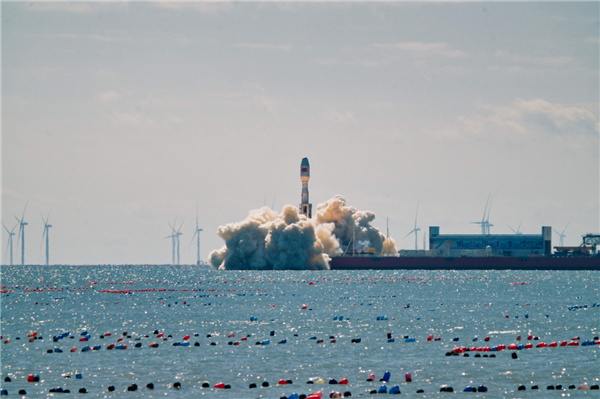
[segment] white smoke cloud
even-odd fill
[[[311,220],[300,214],[295,206],[286,205],[279,214],[267,207],[252,211],[245,220],[218,227],[217,234],[226,242],[222,248],[211,252],[208,260],[214,266],[222,270],[322,270],[329,269],[329,262],[332,256],[342,255],[342,248],[346,248],[354,237],[356,241],[356,248],[374,248],[376,253],[397,254],[395,241],[391,238],[387,239],[379,230],[370,225],[376,216],[370,211],[358,211],[355,207],[347,206],[344,197],[338,195],[328,201],[318,205],[316,214]]]

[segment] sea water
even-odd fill
[[[272,398],[320,391],[328,398],[331,391],[351,392],[352,397],[378,397],[368,392],[379,389],[384,371],[392,374],[387,386],[399,385],[403,397],[445,398],[452,394],[439,390],[448,385],[461,395],[465,387],[487,386],[488,392],[470,393],[469,397],[600,397],[600,391],[567,390],[568,385],[600,383],[599,345],[535,348],[538,343],[567,342],[578,336],[580,343],[600,335],[600,276],[599,272],[565,271],[241,271],[218,272],[196,267],[114,267],[110,266],[64,267],[1,267],[1,385],[13,398],[23,388],[29,397],[77,397],[79,388],[86,388],[88,398],[154,398],[166,396],[180,398]],[[516,351],[468,352],[470,357],[445,355],[452,349],[529,343],[535,347]],[[122,336],[126,350],[106,350]],[[328,385],[330,379],[348,378],[349,385]],[[190,335],[190,346],[172,346],[176,342],[183,342],[184,335]],[[39,374],[41,382],[27,383],[28,374]],[[34,330],[41,338],[30,343],[26,334]],[[49,393],[50,388],[70,389],[71,394]],[[546,391],[547,385],[563,385],[564,391]],[[102,345],[98,351],[81,352],[84,346]],[[68,331],[71,335],[55,342],[51,338]],[[91,337],[87,343],[78,341],[85,330]],[[232,386],[226,390],[212,388],[219,382]],[[136,392],[126,392],[131,383],[140,386]],[[276,385],[280,379],[293,381],[292,385]],[[413,382],[405,383],[405,373],[411,373]],[[306,384],[323,378],[325,385]],[[63,349],[63,353],[46,353],[55,348]],[[372,372],[376,378],[374,382],[365,381]],[[178,391],[172,387],[176,381],[182,385]],[[149,348],[151,341],[159,344],[159,348]],[[426,341],[430,334],[440,341]],[[147,383],[154,383],[153,391],[146,388]],[[524,385],[527,391],[517,391],[519,385]],[[388,331],[395,340],[388,343]],[[157,339],[156,330],[166,337]],[[539,340],[526,340],[530,334]],[[268,340],[269,345],[255,345]],[[201,388],[207,381],[211,388]],[[530,390],[536,384],[540,391]],[[260,387],[265,380],[270,386]],[[248,389],[253,382],[258,388]]]

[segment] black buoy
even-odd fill
[[[469,357],[471,356],[467,353],[464,353],[463,357]]]
[[[446,352],[445,356],[452,356],[452,353],[450,352]]]
[[[27,394],[25,390],[21,389],[22,390],[19,390],[18,394],[21,395],[25,395]]]
[[[310,380],[306,382],[308,383],[306,384],[314,384],[314,382]]]
[[[49,350],[48,348],[47,353],[53,353],[53,352],[50,348]]]
[[[575,385],[571,385],[567,388],[570,389],[576,389]]]
[[[230,341],[229,340],[228,345],[233,345],[233,343],[234,342]]]
[[[195,346],[200,346],[199,342],[195,342],[194,345]]]
[[[511,355],[512,359],[518,359],[518,356],[516,352],[513,352]]]
[[[424,393],[424,390],[422,389],[420,389],[415,392],[417,393]]]
[[[534,385],[530,388],[533,390],[538,390],[539,389],[537,385]]]
[[[0,389],[0,396],[6,396],[8,395],[8,391],[5,389]]]
[[[212,342],[209,344],[212,346],[216,346],[216,343]]]
[[[139,342],[135,344],[135,347],[138,348],[142,346],[142,344],[143,343]]]
[[[562,390],[563,389],[562,385],[558,384],[560,385],[556,385],[556,390]]]
[[[525,391],[526,389],[527,388],[523,385],[521,385],[518,387],[518,391]]]
[[[343,393],[343,397],[350,397],[352,396],[350,391],[347,391]]]
[[[597,384],[593,385],[590,388],[590,390],[599,390],[600,388],[600,386]]]
[[[127,332],[125,332],[127,331],[123,332],[123,336],[127,336]]]
[[[305,399],[308,397],[304,394],[301,394],[299,397],[299,399]]]
[[[293,384],[293,380],[289,379],[291,380],[286,380],[286,382],[289,386],[289,384]]]
[[[281,396],[280,399],[287,399],[287,397],[285,396]]]
[[[262,384],[262,387],[269,387],[269,383],[266,381],[265,380]]]
[[[152,389],[150,390],[154,389],[154,384],[152,383],[148,383],[146,386],[147,389]]]
[[[373,394],[377,394],[377,391],[376,390],[372,390],[368,393]]]
[[[154,330],[153,334],[157,335],[158,334],[158,330]]]
[[[252,383],[249,385],[249,389],[257,388],[257,387],[255,383]]]
[[[100,339],[104,339],[104,335],[100,335],[99,339],[100,337]]]
[[[275,336],[275,331],[273,330],[270,331],[270,336]]]
[[[115,390],[115,387],[113,386],[109,386],[108,389],[109,392],[111,392]]]
[[[555,387],[553,385],[549,385],[547,388],[547,390],[555,390]]]
[[[130,385],[127,389],[127,391],[136,391],[138,388],[139,387],[135,384]]]
[[[492,354],[488,357],[493,358],[497,357],[496,356],[495,354]]]
[[[210,338],[212,337],[211,334],[206,334],[208,335],[205,337]]]
[[[80,388],[79,391],[79,393],[84,394],[88,393],[86,389],[87,388]]]
[[[174,388],[176,389],[180,389],[181,387],[181,383],[179,382],[175,382],[173,385]]]
[[[11,382],[11,381],[10,377],[6,376],[8,377],[5,377],[4,382]]]
[[[224,385],[224,389],[231,389],[231,386],[229,384],[225,384],[227,385]]]
[[[478,353],[474,355],[474,357],[479,358],[482,356]]]
[[[209,384],[205,382],[205,383],[202,384],[202,388],[209,388],[210,386]]]

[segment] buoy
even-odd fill
[[[411,373],[406,373],[405,378],[405,382],[412,382],[412,378]]]
[[[567,346],[567,341],[562,341],[560,344],[561,347],[566,346]]]
[[[322,399],[323,395],[322,392],[318,391],[320,392],[316,392],[308,396],[307,399]]]
[[[287,383],[285,380],[281,379],[278,381],[279,386],[280,385],[286,385]]]
[[[78,379],[82,379],[82,375],[81,373],[77,373],[76,375],[75,373],[75,378]]]
[[[76,349],[78,348],[74,347],[72,348],[71,348],[70,352],[75,352],[78,350]]]
[[[111,392],[115,390],[115,387],[114,386],[110,386],[106,389],[110,392]]]
[[[320,378],[316,380],[315,383],[317,385],[324,384],[324,380]]]
[[[342,378],[338,383],[338,384],[343,385],[347,385],[348,383],[348,382],[347,378]]]
[[[189,335],[185,335],[183,339],[185,341],[189,340],[190,338],[190,336]]]
[[[136,391],[138,388],[139,387],[135,384],[133,384],[127,387],[127,391]]]
[[[547,343],[541,342],[537,344],[536,347],[537,348],[541,348],[549,346],[546,344]]]
[[[269,383],[266,381],[265,380],[262,384],[262,387],[269,387]]]
[[[338,383],[338,381],[334,379],[330,379],[329,382],[330,385],[337,385]]]
[[[482,385],[478,387],[477,390],[479,392],[487,392],[488,390],[488,388]]]
[[[433,340],[433,336],[434,335],[430,334],[427,339],[427,341],[432,341]]]
[[[80,388],[79,391],[79,393],[86,394],[84,393],[88,393],[87,392],[86,388]]]
[[[160,347],[159,346],[159,344],[155,342],[154,342],[150,344],[149,347],[156,348]]]
[[[401,394],[400,389],[398,385],[394,385],[396,386],[391,387],[388,393],[389,394]]]
[[[383,385],[378,389],[377,393],[379,394],[383,394],[387,393],[387,387],[384,385]]]
[[[0,396],[6,396],[8,395],[8,391],[5,389],[0,389]]]
[[[148,383],[146,386],[146,388],[151,390],[154,389],[154,384],[152,383]]]
[[[181,387],[181,383],[179,382],[175,382],[173,385],[174,388],[176,389],[180,389]]]
[[[380,380],[382,382],[388,382],[391,376],[391,373],[388,371],[386,371],[383,376]]]
[[[368,379],[365,381],[370,382],[371,382],[375,380],[375,376],[374,374],[370,374]]]

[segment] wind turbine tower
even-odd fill
[[[199,267],[200,263],[200,232],[204,230],[198,227],[198,208],[197,206],[196,223],[196,228],[194,234],[190,243],[190,247],[195,237],[197,240],[197,264]]]
[[[563,239],[567,236],[564,234],[567,228],[570,223],[570,221],[569,221],[561,233],[554,229],[555,233],[557,233],[558,234],[560,238],[560,242],[559,246],[561,247],[565,246],[564,245]]]
[[[42,219],[44,223],[44,229],[43,233],[42,242],[43,242],[45,236],[46,242],[46,266],[50,265],[49,264],[49,228],[54,226],[48,224],[50,213],[49,214],[45,221],[42,214]]]
[[[410,234],[414,233],[415,235],[415,250],[418,250],[418,231],[421,231],[421,229],[417,227],[418,210],[419,204],[419,200],[417,204],[417,209],[415,219],[415,224],[413,230],[407,234],[404,238],[408,237]]]
[[[22,216],[20,220],[14,215],[16,220],[19,222],[19,231],[18,235],[17,248],[19,243],[19,238],[21,238],[21,249],[22,255],[21,264],[23,267],[25,263],[24,261],[25,239],[24,230],[25,226],[29,224],[25,222],[24,221],[24,216],[26,211],[27,205],[26,203],[26,205]]]
[[[9,235],[8,241],[7,244],[7,250],[8,250],[10,246],[10,266],[13,266],[13,236],[17,233],[13,233],[16,227],[16,224],[10,232],[6,226],[5,226],[3,222],[1,223]]]

